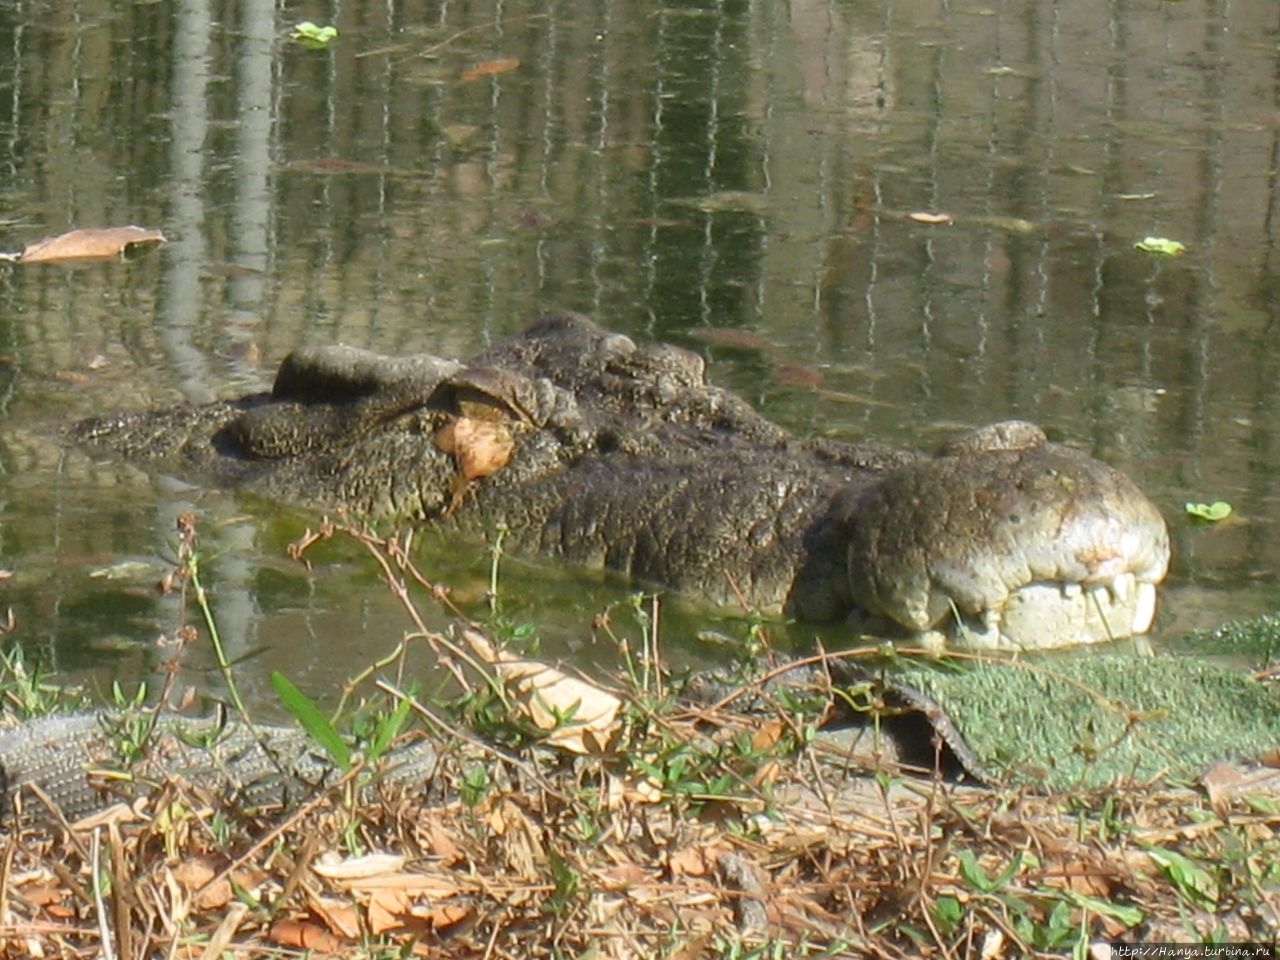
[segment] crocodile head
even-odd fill
[[[939,630],[955,643],[973,646],[1025,649],[1085,644],[1146,633],[1155,613],[1156,586],[1167,573],[1170,553],[1167,528],[1158,510],[1125,475],[1071,448],[1047,442],[1038,427],[1012,421],[970,433],[936,456],[893,471],[876,485],[848,498],[844,511],[850,593],[862,608],[927,638]]]
[[[1151,624],[1156,585],[1168,567],[1168,535],[1158,512],[1124,475],[1082,454],[1047,442],[1037,427],[1015,421],[968,433],[931,460],[876,444],[795,438],[734,396],[707,383],[702,357],[668,344],[640,345],[574,314],[555,314],[464,363],[431,356],[384,357],[347,347],[301,348],[284,361],[271,393],[217,404],[98,418],[74,427],[72,435],[197,479],[244,486],[265,497],[326,509],[436,523],[483,535],[501,524],[511,549],[558,556],[570,563],[607,567],[635,581],[720,603],[742,601],[757,609],[785,609],[800,619],[844,619],[855,606],[919,635],[953,626],[956,641],[1015,647],[1059,646],[1142,633]]]

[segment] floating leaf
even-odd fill
[[[1193,517],[1207,521],[1216,522],[1227,518],[1232,512],[1232,507],[1224,501],[1216,501],[1210,504],[1194,502],[1185,502],[1185,512]]]
[[[521,64],[521,59],[514,57],[500,57],[473,65],[463,70],[460,75],[460,79],[464,82],[469,82],[489,76],[499,75],[517,69]]]
[[[163,243],[167,240],[160,231],[131,225],[122,227],[93,229],[78,229],[28,245],[19,255],[5,258],[21,263],[51,262],[55,261],[112,259],[121,256],[134,246]]]
[[[481,129],[476,125],[461,123],[454,123],[441,126],[440,130],[452,145],[460,145],[471,139]]]
[[[122,560],[107,566],[93,569],[88,574],[91,579],[117,580],[149,578],[156,575],[158,567],[156,563],[134,560]]]
[[[1185,252],[1185,245],[1178,241],[1160,237],[1148,236],[1134,244],[1135,249],[1145,252],[1160,254],[1170,256],[1178,256]]]
[[[771,362],[771,371],[774,379],[779,385],[802,389],[816,389],[822,385],[824,377],[821,371],[809,365],[783,357],[772,357]]]
[[[735,348],[771,352],[778,349],[776,344],[767,338],[751,331],[737,328],[696,327],[687,331],[688,335],[705,342]]]
[[[1025,218],[991,215],[993,216],[977,216],[966,219],[973,225],[992,227],[1014,235],[1029,235],[1040,229],[1039,225]]]
[[[722,190],[707,195],[679,198],[671,198],[668,202],[682,206],[690,207],[706,213],[721,213],[728,212],[764,215],[769,211],[769,200],[762,194],[739,190]]]
[[[309,21],[304,21],[295,26],[291,37],[304,46],[314,49],[321,49],[337,36],[338,32],[335,27],[327,25],[323,27]]]

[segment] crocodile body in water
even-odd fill
[[[96,418],[73,428],[76,439],[197,481],[236,486],[301,506],[437,522],[476,534],[504,527],[508,545],[598,567],[719,603],[741,601],[803,619],[833,621],[857,615],[875,625],[937,641],[940,636],[978,646],[1043,648],[1121,637],[1148,630],[1169,555],[1167,529],[1158,511],[1126,476],[1078,451],[1046,441],[1040,429],[1016,420],[973,430],[930,458],[873,444],[796,438],[706,380],[702,358],[669,344],[640,345],[574,314],[555,314],[465,363],[427,355],[393,358],[344,347],[302,348],[285,359],[270,393],[210,404]]]

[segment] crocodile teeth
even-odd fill
[[[1108,585],[1112,598],[1119,603],[1127,601],[1132,595],[1136,586],[1136,579],[1133,573],[1127,572],[1115,576]]]
[[[1149,630],[1154,619],[1157,594],[1155,584],[1144,582],[1137,585],[1137,596],[1134,606],[1133,620],[1131,629],[1134,634],[1142,634]]]
[[[1093,609],[1097,611],[1105,618],[1107,611],[1114,607],[1113,595],[1109,585],[1101,585],[1089,589],[1089,595]]]
[[[1083,595],[1083,587],[1079,582],[1073,581],[1068,581],[1063,583],[1062,588],[1062,596],[1066,599],[1074,599]]]

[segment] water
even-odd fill
[[[7,637],[69,674],[106,681],[153,676],[183,611],[154,592],[179,509],[196,508],[209,555],[205,570],[243,684],[265,697],[267,671],[281,668],[315,691],[330,688],[399,639],[407,622],[359,548],[332,545],[311,573],[283,557],[283,547],[316,518],[91,462],[46,429],[104,409],[207,399],[262,386],[281,357],[299,342],[346,342],[381,350],[468,355],[550,308],[576,308],[636,337],[670,339],[708,355],[715,381],[733,387],[793,429],[930,447],[958,426],[1023,415],[1131,473],[1167,513],[1177,554],[1159,625],[1166,633],[1275,608],[1278,547],[1277,158],[1280,154],[1280,9],[1273,1],[1067,3],[815,2],[368,4],[288,9],[202,0],[125,4],[100,0],[69,6],[27,1],[0,5],[0,249],[73,228],[136,223],[163,229],[172,242],[129,263],[0,269],[0,377],[4,413],[0,489],[0,605],[12,606],[16,625]],[[538,561],[503,570],[509,617],[539,623],[549,651],[598,661],[591,616],[621,591]],[[430,575],[454,584],[462,602],[481,606],[489,558],[454,546],[421,553]],[[299,19],[334,23],[340,35],[326,50],[306,50],[288,37]],[[1193,528],[1182,502],[1219,499],[1235,507],[1231,521]],[[1132,243],[1151,234],[1187,244],[1179,259],[1138,252]],[[182,680],[217,690],[206,653],[191,653]],[[677,648],[708,620],[673,613],[665,637]],[[916,213],[949,214],[950,224],[918,222]]]

